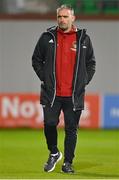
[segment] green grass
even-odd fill
[[[47,173],[43,171],[43,166],[47,159],[49,153],[46,146],[44,135],[42,129],[36,130],[25,129],[3,130],[0,129],[0,179],[5,178],[17,179],[17,178],[21,179],[25,178],[26,179],[84,179],[88,179],[95,178],[93,179],[106,178],[106,179],[113,178],[119,178],[119,130],[78,130],[78,141],[76,150],[76,154],[73,165],[75,170],[75,174],[65,174],[61,172],[61,167],[63,160],[58,163],[55,170],[51,173]],[[59,148],[63,153],[63,146],[64,132],[63,130],[59,130]]]

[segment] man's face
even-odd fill
[[[59,28],[63,30],[65,32],[66,32],[70,31],[72,27],[72,23],[74,22],[75,18],[75,17],[76,16],[72,15],[72,11],[68,9],[62,9],[58,11],[57,16],[57,20]]]

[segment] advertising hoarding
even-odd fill
[[[14,94],[0,94],[0,127],[7,128],[25,127],[36,128],[42,128],[43,126],[43,120],[44,120],[42,107],[40,103],[40,96],[37,94],[16,94],[12,93]],[[99,128],[100,123],[99,122],[99,96],[97,95],[86,95],[85,100],[85,109],[84,109],[80,119],[79,126],[82,128]],[[63,112],[61,112],[60,116],[60,120],[59,127],[63,127],[64,125],[64,119]]]
[[[117,95],[106,95],[104,96],[103,105],[103,127],[106,128],[119,128],[119,96]]]

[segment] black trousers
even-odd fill
[[[64,162],[68,162],[72,163],[74,156],[75,149],[77,140],[77,130],[81,113],[81,111],[73,111],[73,108],[72,97],[58,97],[58,95],[55,99],[54,104],[52,108],[47,106],[43,108],[44,112],[44,131],[48,148],[52,154],[56,153],[59,151],[57,145],[57,140],[58,136],[57,131],[57,126],[59,122],[59,117],[61,110],[63,111],[64,115],[65,133],[64,146]]]

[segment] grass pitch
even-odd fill
[[[43,171],[43,166],[47,159],[49,153],[46,146],[43,130],[41,129],[38,130],[24,129],[4,130],[0,129],[0,179],[4,178],[17,179],[76,179],[92,179],[90,178],[99,179],[108,178],[119,179],[119,130],[78,130],[78,141],[76,149],[76,154],[73,165],[76,172],[73,174],[65,174],[61,172],[61,167],[63,162],[63,158],[56,166],[56,168],[53,172],[47,173]],[[63,148],[64,130],[58,129],[58,140],[59,148],[63,153]]]

